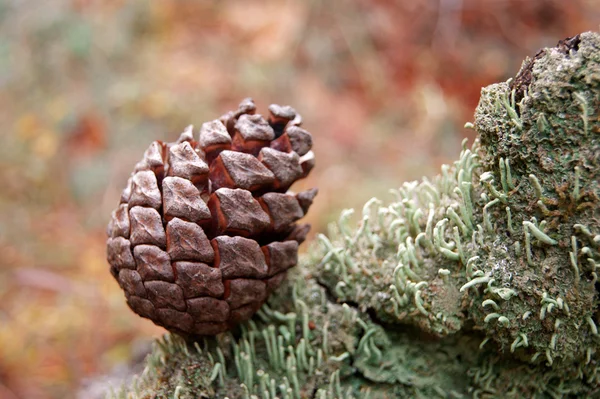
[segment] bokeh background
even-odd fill
[[[482,86],[514,76],[524,57],[584,30],[598,30],[600,10],[597,0],[305,0],[271,1],[101,0],[0,0],[0,399],[92,397],[91,391],[79,391],[102,375],[125,376],[127,365],[141,361],[151,339],[164,331],[130,312],[105,262],[105,225],[132,168],[152,139],[174,140],[187,124],[198,126],[233,108],[243,97],[252,96],[264,113],[270,103],[291,104],[304,116],[305,127],[314,134],[317,168],[296,189],[318,186],[321,190],[308,218],[315,232],[324,231],[342,208],[359,206],[373,195],[387,200],[389,190],[405,181],[437,173],[441,164],[454,161],[464,136],[472,141],[475,133],[462,127],[472,116]]]

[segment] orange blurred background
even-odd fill
[[[198,126],[233,108],[243,97],[252,96],[263,113],[270,103],[291,104],[304,116],[305,126],[314,136],[317,167],[296,189],[318,186],[321,190],[308,217],[314,232],[323,232],[342,208],[359,206],[372,196],[389,199],[388,190],[406,181],[433,174],[459,154],[462,137],[474,138],[474,132],[461,127],[472,118],[481,87],[514,76],[525,56],[584,30],[598,30],[600,7],[596,0],[436,0],[368,0],[208,1],[174,0],[149,1],[135,0],[0,0],[0,323],[0,399],[93,397],[91,391],[77,392],[98,375],[124,376],[131,361],[140,361],[151,339],[164,331],[130,312],[105,260],[105,225],[131,170],[152,139],[174,140],[188,123]]]

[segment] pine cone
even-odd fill
[[[261,306],[272,291],[285,279],[287,270],[297,264],[298,245],[304,241],[310,226],[294,224],[307,212],[317,192],[316,188],[295,194],[286,191],[296,180],[306,177],[314,165],[311,134],[300,127],[301,117],[289,106],[270,105],[268,121],[255,113],[256,107],[251,99],[244,99],[236,112],[228,112],[219,119],[202,124],[198,141],[194,140],[191,126],[186,129],[175,143],[153,142],[135,168],[122,194],[120,204],[113,212],[108,228],[107,256],[111,272],[125,292],[128,304],[134,312],[170,330],[186,336],[212,335],[228,330],[238,323],[249,319]]]

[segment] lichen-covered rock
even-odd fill
[[[364,205],[357,228],[351,227],[351,210],[344,211],[327,236],[319,235],[320,248],[313,248],[300,270],[271,295],[269,302],[236,334],[225,334],[190,353],[183,342],[164,339],[148,361],[155,365],[143,381],[139,397],[152,398],[172,395],[175,390],[182,399],[204,391],[214,398],[344,398],[589,398],[600,397],[600,284],[596,267],[600,261],[600,34],[585,33],[566,40],[526,61],[514,80],[484,88],[473,126],[480,136],[470,149],[464,146],[458,160],[433,179],[407,183],[395,192],[396,200],[386,205],[374,198]],[[210,380],[195,377],[189,383],[177,377],[179,369],[191,371],[208,359],[211,363]],[[124,267],[129,290],[140,289],[134,270]],[[114,244],[114,257],[127,266],[128,260],[117,252],[122,243]]]
[[[541,363],[558,367],[588,364],[600,355],[598,273],[600,234],[600,41],[597,33],[585,33],[561,42],[558,47],[541,51],[532,62],[526,61],[516,79],[484,88],[475,116],[475,127],[480,137],[471,149],[464,149],[453,168],[444,167],[442,175],[430,182],[405,184],[397,193],[399,201],[386,207],[373,200],[364,210],[360,235],[351,236],[342,217],[340,228],[344,252],[333,249],[338,245],[322,235],[322,241],[329,254],[317,276],[339,300],[357,303],[362,309],[374,311],[384,322],[416,325],[423,330],[441,337],[473,324],[503,350],[534,364]],[[367,267],[377,263],[380,267]]]
[[[480,161],[487,174],[483,177],[490,190],[496,187],[497,197],[492,190],[488,192],[490,200],[497,204],[488,206],[490,219],[495,221],[495,234],[485,236],[484,241],[500,240],[506,251],[497,251],[493,258],[481,260],[487,265],[483,271],[501,291],[497,294],[477,290],[487,305],[470,309],[471,318],[505,349],[530,358],[532,362],[557,363],[559,367],[600,361],[600,306],[597,264],[600,260],[600,43],[597,34],[585,33],[560,42],[556,48],[543,50],[532,60],[527,60],[515,79],[505,84],[493,85],[483,90],[475,121],[482,145]],[[489,300],[496,300],[496,308]]]
[[[298,244],[304,240],[309,226],[294,224],[307,212],[317,189],[295,194],[285,192],[293,183],[308,173],[307,162],[300,157],[311,153],[312,139],[310,134],[299,127],[300,120],[293,107],[272,105],[269,121],[256,113],[253,100],[245,99],[237,111],[228,113],[219,119],[202,125],[198,140],[194,140],[192,127],[187,128],[175,143],[153,142],[137,165],[121,197],[121,203],[113,213],[108,228],[107,256],[111,272],[123,289],[129,305],[133,311],[170,330],[191,338],[223,332],[248,319],[259,309],[269,294],[284,280],[287,270],[296,265]]]

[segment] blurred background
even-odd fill
[[[198,126],[236,107],[241,98],[252,96],[263,113],[270,103],[291,104],[304,116],[305,126],[314,136],[317,165],[309,178],[293,188],[319,187],[320,193],[308,217],[314,232],[322,232],[343,208],[360,206],[372,196],[390,200],[389,189],[424,175],[435,175],[442,163],[452,162],[458,155],[462,138],[474,139],[474,132],[462,126],[471,120],[481,87],[514,76],[525,56],[584,30],[598,30],[600,10],[597,0],[372,0],[207,1],[165,0],[0,0],[0,309],[0,399],[92,397],[77,392],[101,375],[125,376],[127,365],[142,359],[150,341],[164,331],[130,312],[105,260],[105,225],[131,170],[152,139],[174,140],[188,123]]]

